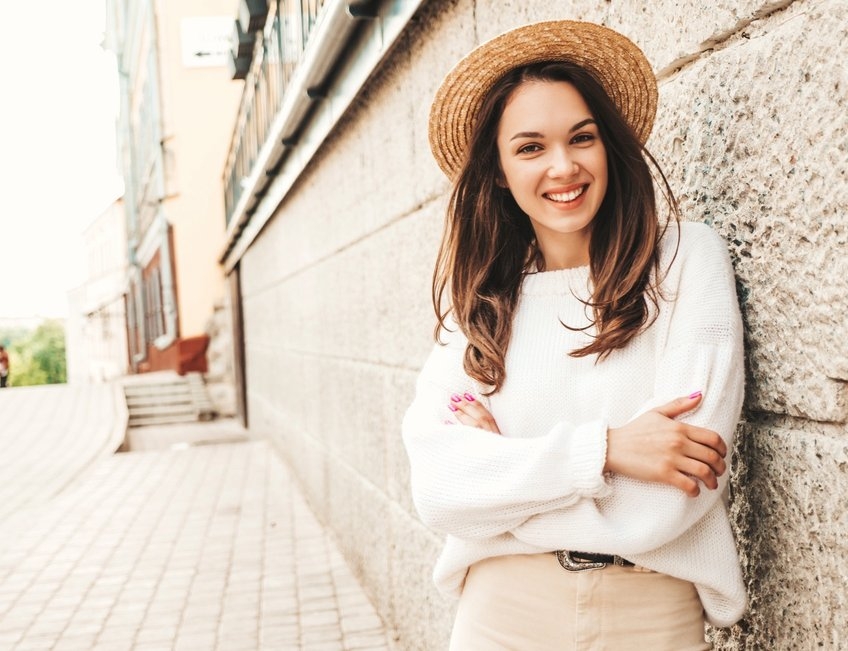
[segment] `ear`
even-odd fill
[[[499,165],[496,174],[495,182],[498,187],[509,190],[509,187],[507,183],[504,175],[502,170]]]

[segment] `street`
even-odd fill
[[[282,462],[266,441],[252,440],[234,424],[203,423],[133,430],[133,447],[144,450],[116,454],[116,419],[127,418],[118,393],[109,386],[62,386],[3,390],[0,394],[3,493],[0,502],[0,650],[207,650],[305,649],[320,651],[350,649],[389,650],[391,637],[325,530],[315,518]]]

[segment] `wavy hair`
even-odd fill
[[[659,242],[669,221],[679,222],[679,208],[665,176],[654,158],[638,140],[600,84],[586,69],[567,62],[544,62],[516,68],[499,80],[485,98],[477,119],[465,161],[453,189],[448,206],[444,232],[433,276],[432,299],[437,318],[435,337],[438,342],[449,314],[468,339],[463,365],[468,376],[490,387],[489,396],[501,389],[506,377],[505,358],[524,274],[545,269],[530,220],[518,206],[509,190],[497,184],[501,173],[496,137],[504,107],[517,88],[528,81],[569,82],[579,91],[596,121],[607,155],[608,185],[602,204],[592,222],[589,249],[592,296],[585,303],[592,311],[592,323],[581,331],[595,328],[591,343],[568,353],[576,357],[596,355],[598,361],[624,346],[652,321],[649,303],[656,307],[659,293]],[[655,198],[654,181],[648,161],[656,172],[656,179],[669,210],[669,220],[660,227]]]

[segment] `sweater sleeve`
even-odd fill
[[[417,381],[416,395],[403,420],[403,436],[411,467],[411,485],[414,504],[423,522],[435,530],[469,539],[487,538],[512,530],[533,515],[566,507],[585,497],[600,497],[608,491],[602,471],[606,452],[606,423],[603,419],[578,425],[562,422],[536,438],[511,438],[456,423],[447,407],[451,394],[470,390],[480,396],[479,390],[463,370],[464,337],[453,333],[446,345],[436,344]]]
[[[716,431],[731,450],[744,396],[744,361],[742,339],[742,324],[736,297],[734,275],[724,241],[707,227],[689,225],[692,236],[680,250],[673,271],[674,276],[665,290],[665,312],[656,326],[664,329],[663,346],[659,352],[652,400],[638,414],[696,390],[703,390],[704,398],[697,409],[680,417],[682,421]],[[618,553],[623,556],[647,552],[679,537],[719,504],[725,494],[729,471],[718,479],[719,489],[710,490],[702,486],[698,497],[692,498],[674,487],[615,475],[611,477],[612,492],[600,499],[575,505],[569,519],[582,525],[556,539],[556,547]],[[544,531],[546,523],[540,518],[528,520],[513,531],[517,538],[538,545],[554,543]]]

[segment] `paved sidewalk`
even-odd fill
[[[391,637],[325,531],[315,519],[282,462],[265,441],[187,447],[183,449],[120,454],[99,460],[56,497],[22,509],[0,521],[0,648],[4,650],[192,650],[390,650]]]
[[[36,505],[50,499],[76,478],[92,464],[113,454],[123,440],[127,422],[126,406],[116,386],[101,384],[97,385],[62,385],[6,388],[0,391],[0,413],[2,417],[0,434],[0,522],[9,515],[29,506]]]

